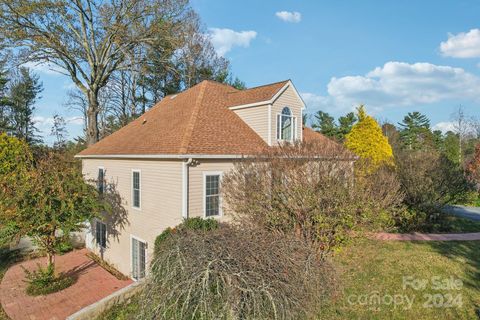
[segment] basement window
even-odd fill
[[[106,224],[101,221],[97,220],[96,221],[95,229],[96,235],[96,244],[101,247],[104,248],[106,248]]]

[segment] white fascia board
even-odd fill
[[[291,81],[290,80],[269,100],[256,102],[248,104],[241,105],[229,107],[230,110],[234,110],[246,108],[259,106],[273,104],[284,91],[290,86],[294,89],[294,92],[297,97],[301,102],[302,106],[302,110],[306,108],[306,105],[304,101],[301,97],[300,95]]]
[[[76,155],[75,158],[86,159],[186,159],[190,158],[197,159],[241,159],[256,158],[260,159],[263,157],[260,155]],[[354,156],[345,158],[341,158],[322,156],[316,156],[309,159],[324,160],[339,160],[343,161],[348,160],[357,160],[359,156]],[[297,159],[307,159],[301,156],[300,155]]]

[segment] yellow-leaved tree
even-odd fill
[[[383,165],[392,166],[394,165],[393,152],[387,138],[383,134],[381,128],[375,119],[367,114],[363,105],[360,105],[357,110],[358,122],[353,126],[351,131],[346,135],[345,142],[345,146],[355,154],[360,157],[360,161],[358,163],[361,171],[366,170],[366,172],[370,172],[374,171]]]

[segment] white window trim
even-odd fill
[[[223,198],[221,192],[221,186],[223,175],[223,171],[204,171],[203,174],[203,217],[204,219],[213,218],[218,219],[216,218],[221,218],[223,215]],[[206,177],[212,175],[219,175],[219,214],[215,216],[207,216],[206,213]]]
[[[106,167],[101,166],[97,167],[97,180],[98,178],[98,173],[100,169],[103,170],[103,193],[107,192],[106,191],[106,181],[105,172],[105,168]],[[98,188],[98,180],[97,183],[97,191],[99,191]]]
[[[142,174],[140,169],[132,169],[131,172],[131,189],[130,187],[131,193],[131,207],[136,210],[141,211],[142,205]],[[134,189],[133,174],[134,172],[138,172],[139,174],[139,199],[140,205],[139,207],[135,207],[134,204]]]
[[[108,236],[107,224],[101,220],[97,218],[95,218],[95,245],[100,248],[105,249],[106,249],[106,247]],[[97,232],[97,223],[100,223],[104,225],[105,227],[105,246],[102,246],[102,245],[98,243]]]
[[[286,140],[282,139],[281,129],[282,113],[280,112],[276,114],[276,140],[280,142],[292,142],[296,141],[297,137],[297,133],[296,131],[298,130],[297,123],[297,117],[295,116],[294,115],[291,107],[285,106],[290,109],[291,114],[292,126],[292,135],[291,133],[292,138],[288,140]]]
[[[145,277],[147,276],[148,270],[148,242],[138,237],[131,234],[130,235],[130,278],[136,282],[140,280],[138,279],[133,278],[133,239],[134,239],[145,244]]]

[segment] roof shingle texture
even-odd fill
[[[166,97],[144,114],[124,127],[79,153],[80,156],[97,155],[179,155],[185,154],[200,155],[242,155],[255,154],[260,152],[268,147],[264,140],[235,113],[228,107],[270,100],[289,80],[268,85],[244,90],[238,90],[230,86],[212,81],[204,81],[193,87],[179,94]],[[328,139],[311,130],[304,131],[305,140],[316,139]]]

